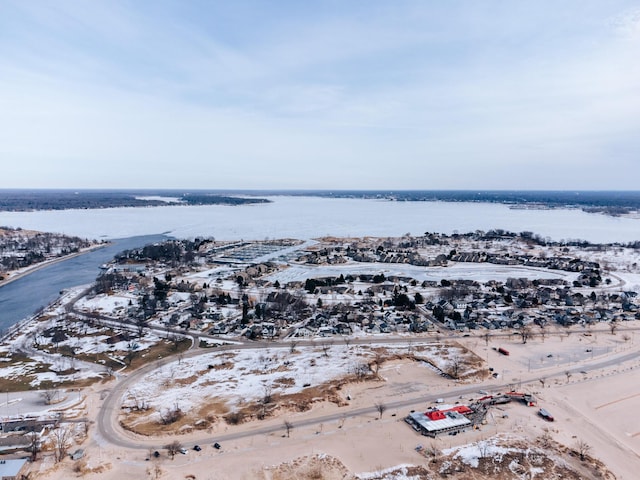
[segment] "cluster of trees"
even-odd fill
[[[209,205],[221,204],[226,205],[237,205],[257,203],[268,203],[269,199],[225,196],[220,194],[199,192],[195,193],[187,193],[171,191],[160,191],[156,192],[144,191],[138,191],[62,190],[1,190],[0,195],[0,210],[5,211],[59,210],[72,209],[90,209],[128,207],[164,206],[168,204]],[[179,198],[178,200],[169,202],[162,199],[148,198],[152,196],[163,196],[167,199]]]
[[[460,202],[501,203],[520,205],[531,205],[553,207],[579,206],[584,208],[591,207],[608,207],[617,210],[627,211],[631,209],[640,210],[640,192],[634,191],[581,191],[578,196],[574,191],[501,191],[422,190],[418,191],[403,191],[399,192],[377,191],[308,192],[307,195],[313,195],[344,198],[384,198],[407,201],[437,201]],[[600,209],[606,213],[606,208]]]
[[[342,273],[339,277],[335,278],[308,278],[305,282],[304,288],[310,293],[314,293],[317,287],[345,284],[345,279]]]
[[[0,271],[13,270],[26,267],[49,259],[63,256],[78,252],[82,248],[90,246],[91,242],[80,238],[45,232],[25,232],[21,229],[15,229],[7,227],[0,227]]]
[[[184,240],[172,240],[164,242],[148,245],[140,249],[126,250],[116,257],[117,263],[125,263],[129,261],[144,262],[164,262],[171,265],[188,264],[192,262],[195,258],[195,253],[198,245],[194,241]]]
[[[94,291],[98,294],[104,294],[112,292],[114,290],[123,289],[128,285],[130,281],[128,277],[118,272],[104,272],[97,277],[94,286]]]

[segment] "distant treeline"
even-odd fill
[[[94,209],[120,207],[142,207],[176,205],[238,205],[254,203],[266,203],[270,201],[262,198],[251,198],[231,196],[199,191],[192,192],[162,191],[154,191],[82,190],[78,191],[60,190],[0,190],[0,211],[62,210],[69,209]],[[163,197],[168,200],[140,197]]]
[[[439,201],[462,202],[484,202],[518,204],[538,204],[558,206],[574,205],[585,206],[619,206],[640,208],[640,191],[506,191],[458,190],[408,190],[404,191],[348,191],[316,192],[317,195],[342,198],[379,198],[404,201]]]
[[[270,200],[258,196],[282,195],[291,196],[315,196],[329,198],[379,199],[393,201],[428,201],[501,203],[523,208],[554,208],[569,207],[580,208],[586,211],[618,215],[640,209],[640,191],[531,191],[451,190],[408,190],[396,191],[374,190],[216,190],[196,190],[186,191],[162,190],[0,190],[0,210],[20,211],[34,210],[88,209],[115,207],[134,207],[157,206],[174,204],[193,205],[239,205],[251,203],[266,203]],[[139,197],[163,197],[164,200]]]
[[[282,192],[274,191],[261,193],[265,195],[278,194],[308,196],[317,196],[334,198],[384,199],[392,201],[428,201],[500,203],[512,205],[546,208],[577,207],[589,212],[605,213],[611,215],[620,215],[636,210],[640,210],[640,191],[559,191],[457,190],[409,190],[395,191],[373,190],[349,190],[327,191],[318,190],[306,191],[301,190],[297,191]]]

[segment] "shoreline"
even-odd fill
[[[29,275],[37,271],[52,265],[77,257],[101,248],[105,248],[112,243],[108,242],[107,243],[103,243],[86,248],[79,251],[62,257],[58,257],[28,266],[21,270],[14,270],[6,273],[10,276],[0,281],[0,288]]]

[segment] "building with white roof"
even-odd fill
[[[22,476],[26,471],[27,467],[27,460],[23,459],[6,459],[0,460],[0,480],[21,480]]]
[[[464,430],[472,425],[471,421],[465,414],[474,413],[469,407],[461,405],[445,410],[430,410],[424,413],[420,412],[414,412],[409,414],[405,419],[415,430],[426,436],[435,437],[441,434],[448,433],[457,433]]]

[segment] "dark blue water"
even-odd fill
[[[105,247],[43,268],[23,277],[0,288],[0,331],[32,315],[39,309],[48,305],[55,300],[63,289],[91,283],[95,280],[100,272],[100,266],[109,261],[117,254],[125,250],[141,247],[148,244],[162,241],[169,238],[163,235],[148,235],[114,240],[111,244]]]

